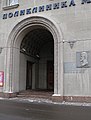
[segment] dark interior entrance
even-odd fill
[[[54,56],[54,42],[52,34],[47,30],[38,26],[37,25],[35,30],[35,28],[31,30],[31,31],[26,34],[22,41],[20,48],[20,62],[21,64],[20,69],[21,75],[20,80],[21,90],[29,89],[32,90],[39,90],[43,91],[53,90],[54,88]]]
[[[27,62],[27,72],[26,85],[26,89],[32,89],[32,66],[34,64],[28,61]]]
[[[53,61],[48,61],[47,64],[47,86],[48,90],[53,90],[54,86],[54,68]]]

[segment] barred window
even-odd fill
[[[4,0],[3,2],[4,6],[10,6],[18,4],[18,0]]]
[[[18,4],[18,0],[8,0],[10,1],[6,0],[10,3],[7,4],[10,5],[10,6]]]
[[[3,0],[3,9],[5,10],[17,7],[19,6],[19,0]]]

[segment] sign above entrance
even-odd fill
[[[59,2],[51,4],[38,6],[32,7],[34,8],[23,9],[19,11],[12,12],[8,13],[4,13],[3,15],[3,19],[8,19],[9,18],[16,17],[20,16],[27,15],[35,13],[47,11],[54,10],[58,9],[63,8],[69,7],[76,6],[75,0],[70,0],[70,2],[67,1]],[[87,4],[91,3],[91,0],[81,0],[81,4]]]

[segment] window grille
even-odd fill
[[[18,0],[8,0],[8,4],[10,6],[18,4]],[[7,1],[7,0],[6,0],[6,1]]]
[[[3,9],[6,10],[13,8],[15,8],[19,6],[19,0],[3,0]]]

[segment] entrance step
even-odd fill
[[[47,99],[51,100],[52,98],[52,96],[53,92],[47,91],[37,91],[28,90],[24,91],[18,92],[20,93],[16,96],[19,98],[31,98],[38,99],[36,98],[43,99]]]

